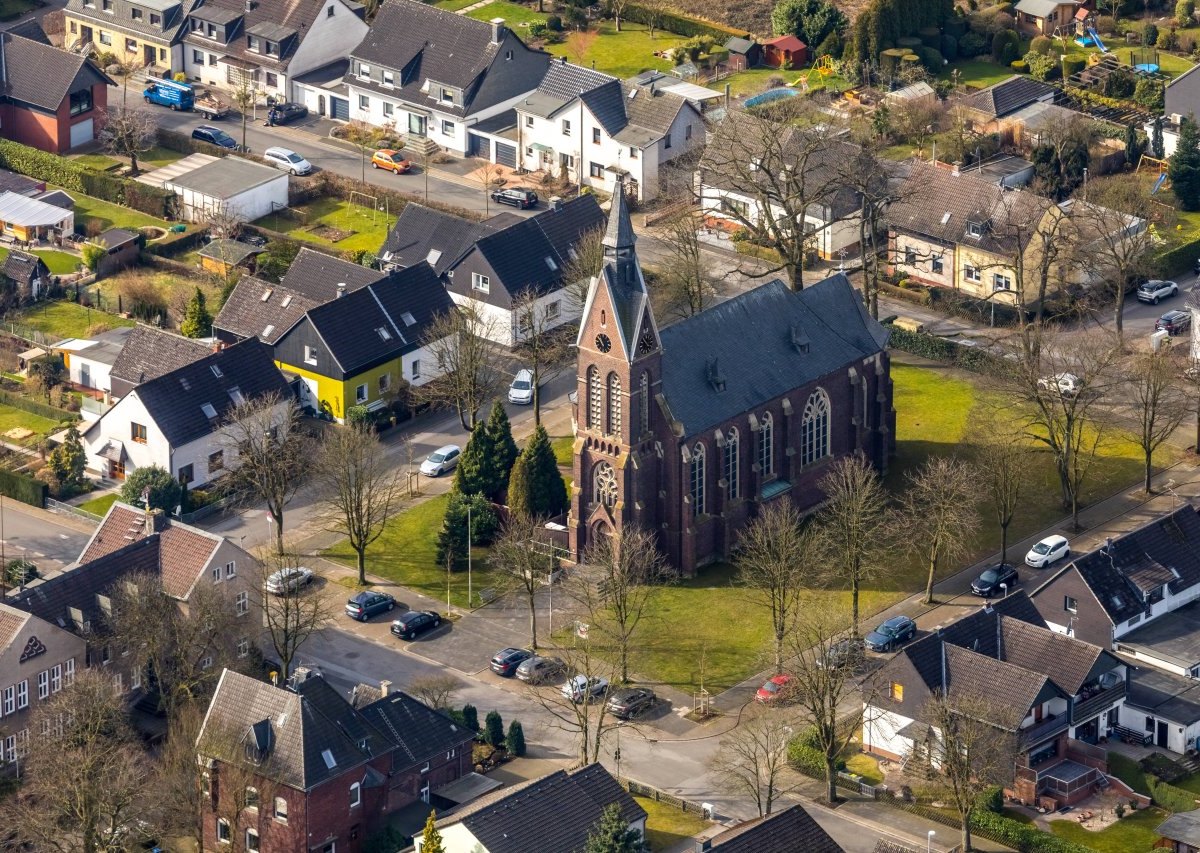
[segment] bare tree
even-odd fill
[[[476,174],[483,190],[485,203],[485,215],[490,215],[491,192],[497,188],[499,180],[502,174],[501,167],[495,163],[488,161],[481,165]]]
[[[538,647],[538,635],[536,594],[545,584],[553,582],[558,565],[548,542],[544,542],[545,530],[542,520],[515,515],[510,516],[502,534],[493,544],[489,558],[489,562],[505,590],[518,593],[524,599],[529,611],[530,648],[536,651]]]
[[[567,590],[582,607],[593,628],[614,646],[617,657],[616,671],[621,682],[627,682],[629,653],[634,647],[655,585],[669,581],[673,576],[652,532],[634,527],[625,527],[620,537],[598,537],[589,546],[581,562],[585,568],[575,574]]]
[[[135,177],[140,173],[138,159],[140,155],[154,147],[157,137],[157,123],[150,112],[140,107],[123,107],[108,110],[98,139],[111,153],[130,158],[130,174]]]
[[[875,575],[882,565],[888,546],[889,515],[887,508],[887,495],[874,468],[863,454],[856,454],[837,460],[819,484],[827,499],[817,517],[816,535],[820,556],[819,563],[824,566],[831,583],[837,586],[848,585],[851,593],[850,630],[853,637],[859,637],[859,602],[862,584]]]
[[[666,0],[644,0],[638,4],[642,7],[645,17],[645,23],[648,29],[650,39],[653,40],[656,31],[659,27],[665,14],[670,8],[670,3]]]
[[[314,478],[321,495],[321,520],[327,530],[344,536],[356,555],[359,584],[366,584],[365,554],[368,547],[379,538],[390,515],[402,498],[403,481],[369,424],[348,424],[346,428],[327,432],[313,467]]]
[[[979,523],[975,505],[975,472],[971,465],[954,457],[931,456],[916,470],[908,473],[904,491],[901,497],[902,509],[898,523],[903,525],[905,540],[913,551],[922,556],[928,568],[925,598],[927,604],[933,602],[933,587],[939,566],[956,559],[968,551],[970,534]]]
[[[281,677],[286,680],[291,674],[300,649],[312,636],[326,627],[337,614],[334,601],[315,589],[293,588],[286,583],[282,584],[280,593],[268,592],[267,585],[272,576],[286,574],[288,570],[301,568],[297,555],[267,552],[260,555],[255,581],[261,600],[262,622],[267,638],[282,668]]]
[[[658,282],[663,300],[663,313],[681,318],[691,317],[707,308],[715,301],[717,290],[709,274],[710,267],[703,255],[694,212],[690,209],[671,218],[666,225],[663,243],[666,249],[666,256],[659,266]]]
[[[195,844],[197,850],[202,849],[204,811],[201,792],[201,777],[197,763],[196,742],[203,721],[204,709],[193,705],[185,705],[177,710],[168,721],[167,735],[155,758],[149,783],[155,793],[150,811],[144,816],[159,837],[184,838]]]
[[[931,759],[941,772],[937,779],[944,794],[959,814],[961,823],[961,845],[963,850],[972,850],[970,822],[981,793],[990,786],[1010,784],[1019,748],[1018,727],[1025,711],[1015,711],[1012,705],[991,701],[981,695],[956,689],[938,690],[927,700],[923,710],[924,721],[935,730]]]
[[[513,308],[519,341],[516,349],[524,358],[533,373],[532,403],[535,425],[540,423],[541,387],[558,375],[569,365],[574,368],[574,361],[568,327],[555,325],[559,309],[558,302],[554,303],[554,313],[550,314],[548,304],[542,301],[537,291],[530,287],[518,293],[513,302]]]
[[[299,407],[293,399],[282,399],[276,393],[238,403],[228,417],[220,440],[237,462],[224,479],[226,488],[245,497],[263,501],[274,527],[276,555],[284,555],[283,534],[284,511],[304,482],[312,461],[312,441],[304,429]]]
[[[231,93],[232,99],[237,106],[241,117],[241,127],[242,135],[241,146],[242,150],[248,151],[247,138],[247,124],[256,103],[258,95],[258,88],[247,71],[236,71],[237,76],[235,87]]]
[[[1192,404],[1188,397],[1186,380],[1182,375],[1181,367],[1171,348],[1165,346],[1156,351],[1137,353],[1127,359],[1124,372],[1125,380],[1122,384],[1129,394],[1129,402],[1133,409],[1133,415],[1137,422],[1136,438],[1144,456],[1144,487],[1148,495],[1152,493],[1153,454],[1165,443],[1190,413]]]
[[[395,134],[394,124],[378,125],[362,121],[355,120],[346,125],[344,139],[356,146],[360,152],[361,182],[365,188],[366,182],[366,166],[373,153],[386,140]],[[379,168],[372,162],[373,169]]]
[[[8,843],[16,847],[61,853],[101,853],[129,849],[142,839],[134,837],[137,820],[154,796],[142,748],[129,723],[124,700],[107,673],[86,668],[77,675],[74,683],[37,707],[31,723],[31,737],[21,789],[3,805]]]
[[[874,241],[881,230],[884,213],[889,206],[901,200],[913,191],[912,186],[895,178],[895,163],[885,160],[873,146],[862,146],[853,156],[848,158],[840,168],[844,188],[858,195],[860,209],[858,213],[859,241],[863,270],[863,299],[872,317],[879,318],[878,299],[881,267],[879,254]]]
[[[228,205],[223,205],[218,208],[209,212],[207,216],[207,225],[210,236],[221,239],[232,240],[237,240],[240,235],[245,224],[245,217],[235,208]]]
[[[977,421],[974,431],[983,439],[976,447],[974,459],[982,478],[984,488],[990,499],[995,518],[1001,533],[1001,564],[1007,563],[1008,532],[1016,512],[1020,506],[1029,480],[1029,467],[1032,456],[1031,449],[1023,436],[1013,434],[1012,430],[1005,430],[999,419]]]
[[[621,33],[621,19],[628,4],[629,0],[609,0],[608,7],[614,19],[615,29],[617,33]]]
[[[598,228],[584,233],[571,247],[571,261],[563,268],[563,289],[569,310],[576,314],[581,313],[585,305],[592,280],[602,269],[604,258],[604,229]]]
[[[194,749],[201,759],[213,759],[212,765],[202,774],[201,793],[203,803],[209,806],[218,826],[225,824],[228,828],[227,838],[219,843],[220,849],[234,853],[256,853],[257,848],[247,843],[247,829],[261,830],[260,821],[273,810],[275,797],[280,788],[254,760],[256,747],[248,740],[246,732],[210,715],[204,722]],[[271,827],[272,841],[287,849],[303,848],[303,822],[293,820],[291,825],[275,822]]]
[[[495,323],[469,306],[462,306],[437,316],[428,325],[422,340],[434,363],[436,378],[413,389],[414,395],[432,405],[455,409],[464,430],[473,431],[478,422],[478,412],[500,387],[499,353],[490,340],[495,334]]]
[[[454,676],[447,673],[433,673],[413,678],[406,686],[405,691],[429,707],[436,710],[447,710],[451,708],[455,694],[464,687],[463,683]]]
[[[712,760],[712,769],[720,782],[733,796],[754,801],[760,817],[771,815],[776,800],[787,792],[784,783],[789,742],[794,731],[793,718],[777,713],[764,713],[744,721],[722,739],[720,749]]]
[[[773,645],[773,664],[776,674],[784,671],[785,641],[796,619],[806,580],[812,568],[814,553],[812,536],[802,530],[800,513],[792,501],[776,501],[769,504],[743,531],[735,561],[738,571],[738,581],[748,596],[769,611]]]
[[[607,713],[607,702],[601,697],[591,700],[574,701],[568,693],[555,687],[535,693],[535,699],[548,716],[547,725],[567,733],[576,742],[578,764],[595,763],[602,756],[605,736],[620,724]],[[590,685],[600,678],[611,683],[616,680],[616,667],[609,657],[592,652],[590,626],[583,632],[581,623],[576,623],[574,646],[561,648],[556,652],[570,678],[580,679],[582,684]]]

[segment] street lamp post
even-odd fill
[[[931,853],[932,847],[932,841],[936,834],[935,830],[929,830],[927,833],[927,853]]]
[[[472,544],[471,513],[470,505],[468,502],[467,510],[468,532],[467,550],[468,554],[468,594],[467,609],[470,610],[472,599],[472,561],[471,548]]]

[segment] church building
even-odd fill
[[[577,389],[575,399],[574,483],[568,522],[572,552],[578,559],[597,536],[618,536],[626,526],[654,530],[670,563],[688,576],[707,563],[728,559],[742,530],[766,501],[791,500],[803,511],[818,507],[825,499],[818,485],[834,460],[861,450],[882,473],[895,449],[895,422],[886,329],[869,316],[847,278],[840,273],[795,293],[777,279],[659,331],[635,249],[635,238],[623,194],[616,192],[604,239],[604,266],[590,286],[577,340]]]

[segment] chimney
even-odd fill
[[[559,58],[560,60],[560,65],[564,65],[567,64],[567,59],[565,55]]]
[[[498,17],[490,20],[491,28],[492,32],[490,41],[494,44],[499,44],[502,42],[505,29],[505,19]]]
[[[255,6],[255,0],[245,0],[245,9],[247,13],[253,10]]]
[[[551,211],[559,211],[562,207],[562,198],[557,195],[549,197],[548,206]]]
[[[337,283],[337,298],[342,298],[345,294],[347,285],[343,282]]]
[[[711,839],[708,838],[704,839],[698,839],[695,843],[695,849],[696,853],[704,853],[711,849]]]
[[[392,686],[392,682],[389,680],[381,680],[379,687],[381,697],[386,697],[389,695],[390,687]]]
[[[952,169],[952,175],[956,177],[960,175],[960,161],[954,161]]]
[[[212,344],[212,353],[218,353],[222,351],[224,347],[224,343],[218,339],[215,339]]]
[[[158,509],[153,509],[146,512],[144,516],[144,533],[148,536],[154,534],[162,529],[164,516],[162,510]]]
[[[1113,539],[1110,537],[1106,537],[1104,549],[1104,553],[1111,553],[1113,544]]]

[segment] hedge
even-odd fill
[[[48,485],[31,477],[6,470],[0,469],[0,493],[8,497],[39,508],[44,508],[48,492]]]
[[[910,331],[891,325],[889,343],[890,347],[933,360],[948,362],[975,372],[998,372],[1006,366],[1006,362],[999,357],[975,347],[964,346],[947,339],[924,333]]]
[[[1064,56],[1062,60],[1062,68],[1064,78],[1069,78],[1073,75],[1083,70],[1086,66],[1086,59],[1082,57],[1072,56]]]
[[[201,229],[181,232],[170,232],[166,236],[144,246],[144,251],[149,254],[169,258],[186,253],[202,243],[206,235],[206,231]]]
[[[1180,245],[1173,249],[1163,252],[1153,259],[1154,275],[1168,275],[1177,270],[1186,269],[1190,270],[1200,256],[1200,238]]]
[[[1154,804],[1173,813],[1192,811],[1198,808],[1196,794],[1159,780],[1153,776],[1148,776],[1151,793],[1151,798]]]
[[[978,809],[972,813],[971,825],[973,830],[985,835],[993,840],[1014,848],[1021,853],[1094,853],[1092,848],[1071,842],[1040,830],[1034,825],[1022,823],[987,809]]]
[[[0,390],[0,403],[58,422],[74,421],[78,419],[78,415],[28,398],[8,391]]]
[[[657,27],[665,31],[688,37],[709,35],[716,39],[722,44],[731,37],[748,38],[752,37],[747,31],[731,28],[715,22],[691,17],[674,11],[663,11],[657,15]],[[622,15],[622,20],[638,23],[646,24],[650,17],[648,10],[636,3],[628,3]]]

